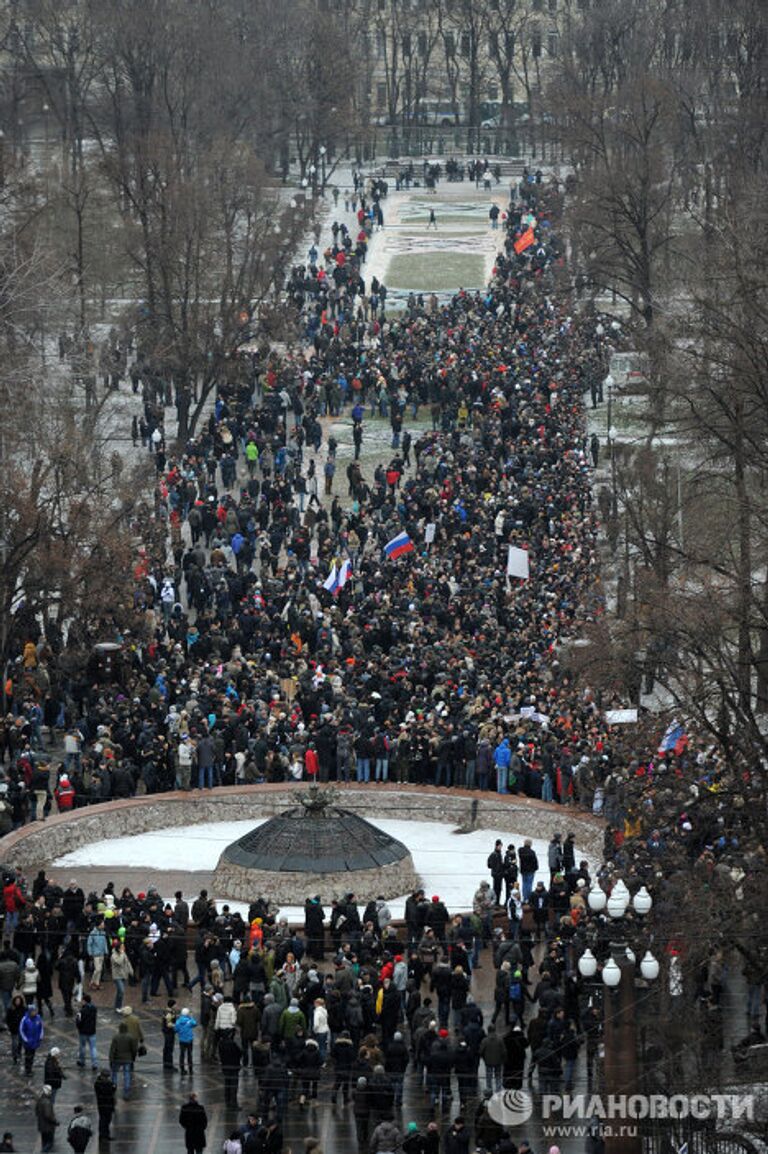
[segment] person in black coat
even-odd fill
[[[99,1138],[109,1139],[111,1122],[115,1111],[116,1089],[109,1069],[102,1069],[94,1082],[94,1091],[96,1100],[99,1122]]]
[[[295,1065],[301,1080],[301,1092],[299,1100],[300,1105],[304,1105],[309,1100],[317,1101],[318,1091],[318,1083],[323,1061],[318,1044],[313,1038],[308,1038],[299,1055]]]
[[[445,905],[440,899],[439,895],[434,895],[426,911],[425,926],[432,929],[438,941],[443,944],[445,943],[446,932],[446,927],[450,919],[450,916]]]
[[[549,896],[542,882],[538,882],[531,896],[530,903],[532,909],[534,921],[536,938],[539,942],[545,933],[549,918]]]
[[[390,979],[385,979],[383,986],[381,1011],[379,1017],[382,1036],[382,1043],[385,1048],[389,1045],[397,1029],[401,1015],[401,1000],[399,991],[395,988]]]
[[[504,864],[503,845],[501,840],[497,839],[495,843],[494,849],[487,859],[487,867],[491,874],[495,900],[497,906],[501,905],[501,892],[504,875]]]
[[[324,945],[325,933],[324,922],[325,914],[318,894],[314,897],[306,900],[305,906],[305,936],[307,940],[307,949],[310,956],[315,960],[320,961],[324,959],[325,953]]]
[[[462,1038],[454,1052],[454,1069],[457,1076],[460,1108],[464,1109],[466,1104],[477,1097],[479,1055],[468,1046],[467,1041]]]
[[[242,1050],[231,1031],[226,1031],[221,1038],[219,1044],[219,1057],[224,1079],[225,1104],[237,1107],[237,1096],[240,1070],[242,1061]]]
[[[396,1030],[392,1039],[385,1047],[385,1071],[392,1082],[394,1093],[394,1104],[396,1109],[402,1106],[404,1078],[410,1060],[409,1049],[400,1032]]]
[[[355,1048],[348,1030],[342,1030],[333,1045],[331,1053],[334,1069],[334,1082],[331,1100],[334,1105],[341,1089],[344,1105],[348,1104],[349,1100],[351,1075],[352,1068],[355,1058]]]
[[[273,1056],[259,1081],[260,1093],[259,1113],[263,1117],[268,1117],[271,1105],[274,1101],[275,1115],[280,1124],[284,1118],[287,1104],[289,1084],[289,1074],[285,1061],[283,1053],[278,1051]]]
[[[183,1128],[185,1136],[185,1144],[188,1154],[201,1154],[206,1146],[206,1130],[208,1122],[206,1110],[197,1100],[197,1096],[194,1092],[189,1095],[188,1101],[181,1107],[179,1117],[179,1124]]]
[[[504,1037],[506,1056],[504,1062],[504,1088],[521,1089],[523,1085],[524,1071],[528,1044],[525,1033],[520,1025],[515,1025]]]
[[[353,1108],[358,1146],[361,1151],[367,1149],[370,1121],[370,1102],[367,1078],[361,1075],[357,1080],[353,1097]]]
[[[55,967],[59,976],[59,988],[63,999],[66,1017],[73,1017],[72,999],[75,987],[79,978],[79,969],[77,960],[68,949],[58,961]]]
[[[444,1141],[444,1148],[445,1154],[469,1154],[470,1138],[470,1130],[466,1126],[462,1117],[457,1117],[445,1136]]]

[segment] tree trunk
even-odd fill
[[[752,564],[751,559],[751,528],[750,505],[747,489],[742,424],[742,406],[737,402],[737,426],[734,461],[737,507],[738,542],[738,566],[737,614],[738,634],[737,684],[740,707],[746,710],[750,709],[752,656],[750,631]]]

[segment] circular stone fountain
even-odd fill
[[[405,845],[357,814],[334,805],[335,791],[313,788],[295,795],[300,804],[273,818],[228,846],[220,856],[213,877],[213,887],[216,893],[249,902],[261,894],[280,904],[302,905],[307,897],[319,891],[324,902],[352,892],[361,903],[380,896],[391,898],[410,892],[420,884],[410,853]]]

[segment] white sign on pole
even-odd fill
[[[526,550],[510,545],[508,551],[507,575],[511,577],[516,577],[524,579],[529,579],[529,556]]]
[[[606,710],[605,715],[606,723],[610,725],[621,724],[632,724],[637,722],[638,718],[638,709],[619,709],[617,710]]]
[[[425,528],[425,535],[424,539],[426,544],[430,544],[434,542],[436,530],[436,523],[428,523]]]

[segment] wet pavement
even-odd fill
[[[230,1131],[257,1105],[256,1080],[248,1070],[240,1078],[238,1110],[225,1106],[223,1079],[217,1065],[201,1062],[198,1042],[195,1046],[196,1069],[193,1078],[162,1069],[162,1039],[160,1020],[166,997],[164,993],[142,1007],[138,987],[130,987],[125,1000],[138,1012],[146,1039],[147,1055],[137,1060],[134,1087],[130,1101],[118,1100],[111,1142],[99,1142],[95,1135],[89,1149],[111,1150],[113,1154],[158,1154],[183,1149],[183,1135],[178,1123],[179,1108],[193,1088],[209,1114],[208,1147],[217,1152]],[[67,1150],[66,1128],[75,1103],[82,1103],[96,1122],[93,1088],[94,1072],[77,1068],[77,1037],[74,1019],[65,1017],[59,993],[55,992],[53,1021],[44,1011],[46,1035],[29,1080],[11,1063],[9,1034],[0,1034],[0,1131],[12,1130],[17,1151],[34,1151],[40,1148],[34,1118],[34,1101],[42,1086],[43,1060],[51,1046],[59,1046],[66,1080],[56,1100],[56,1113],[60,1123],[54,1150]],[[352,1108],[330,1104],[333,1071],[324,1069],[316,1105],[300,1107],[297,1090],[291,1093],[285,1128],[285,1147],[300,1152],[305,1136],[314,1134],[321,1138],[325,1154],[358,1154]],[[115,989],[109,981],[91,995],[98,1006],[97,1047],[100,1063],[104,1061],[120,1017],[111,1009]],[[427,1100],[412,1071],[406,1075],[404,1109],[395,1118],[404,1126],[413,1119],[423,1127],[432,1118]],[[492,1009],[495,972],[487,949],[473,979],[473,994],[489,1020]],[[178,990],[178,1003],[197,1011],[200,997]],[[584,1062],[581,1058],[576,1085],[586,1089]],[[454,1095],[452,1112],[443,1119],[445,1128],[458,1112],[458,1099]],[[532,1121],[528,1133],[535,1145],[538,1129]]]

